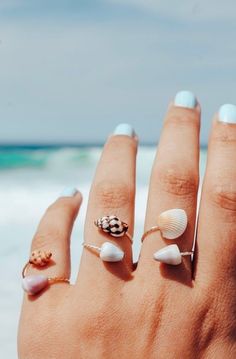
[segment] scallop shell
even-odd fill
[[[162,212],[158,218],[158,222],[157,224],[164,238],[169,239],[173,239],[177,238],[183,234],[186,229],[187,225],[187,217],[186,212],[182,209],[171,209],[166,211]]]

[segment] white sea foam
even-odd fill
[[[1,293],[0,300],[1,321],[0,338],[1,358],[17,359],[16,350],[16,335],[22,297],[21,282],[21,275],[22,265],[27,261],[31,240],[37,224],[45,209],[56,198],[65,186],[77,186],[83,194],[84,199],[80,214],[75,226],[72,236],[72,283],[76,278],[82,248],[81,244],[83,237],[83,228],[89,191],[97,161],[100,155],[100,149],[94,149],[85,150],[69,149],[53,151],[49,155],[44,153],[46,159],[43,166],[7,169],[0,172],[0,235],[1,241],[0,252],[0,271],[1,275],[0,282]],[[155,152],[155,148],[141,148],[138,155],[136,205],[136,221],[134,245],[134,260],[137,260],[140,248],[140,238],[142,233],[146,204],[149,176]],[[203,166],[205,160],[203,153]],[[43,155],[39,152],[38,157]]]

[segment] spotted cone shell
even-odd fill
[[[182,209],[171,209],[166,211],[162,212],[158,218],[158,222],[157,224],[160,229],[161,232],[163,237],[167,239],[174,239],[179,237],[183,234],[186,229],[187,225],[187,217],[186,212]]]

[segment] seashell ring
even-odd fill
[[[23,268],[22,273],[22,287],[26,293],[27,292],[30,295],[34,295],[38,293],[50,284],[61,282],[65,282],[69,283],[70,282],[68,278],[60,277],[48,277],[44,275],[32,275],[26,276],[26,272],[28,267],[31,265],[33,265],[37,267],[41,267],[46,266],[50,261],[52,256],[52,252],[40,250],[36,250],[32,252],[30,257],[28,261]]]
[[[182,252],[180,251],[178,246],[175,244],[170,244],[172,245],[167,245],[167,246],[159,250],[153,254],[153,258],[157,261],[167,264],[172,265],[178,265],[182,263],[182,257],[188,256],[192,256],[194,253],[194,251]]]
[[[187,225],[188,219],[187,221],[187,216],[186,212],[182,209],[172,209],[165,211],[160,214],[157,221],[157,225],[152,227],[143,234],[141,239],[142,243],[146,237],[150,234],[157,231],[160,231],[163,237],[163,238],[173,240],[171,239],[175,239],[179,237],[185,232]]]
[[[99,252],[99,257],[105,262],[117,262],[122,261],[122,260],[124,257],[124,252],[117,246],[112,243],[107,241],[108,242],[104,242],[101,247],[99,247],[95,245],[83,242],[82,244],[85,248],[96,251],[98,254]]]
[[[132,244],[133,242],[132,237],[128,232],[128,224],[120,220],[117,216],[113,215],[109,215],[100,218],[95,221],[94,222],[95,225],[104,232],[109,234],[111,236],[117,238],[122,237],[126,235]]]

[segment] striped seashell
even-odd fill
[[[39,266],[44,266],[50,261],[52,254],[51,252],[40,250],[36,250],[32,252],[29,261],[29,263]]]
[[[174,239],[179,237],[183,234],[186,229],[187,225],[187,217],[186,212],[182,209],[171,209],[161,213],[158,218],[158,222],[157,224],[164,238],[169,239]]]
[[[105,216],[100,218],[94,222],[96,226],[105,232],[110,234],[111,236],[116,237],[121,237],[126,233],[128,229],[128,225],[120,220],[117,216],[113,215],[109,215],[111,216]]]

